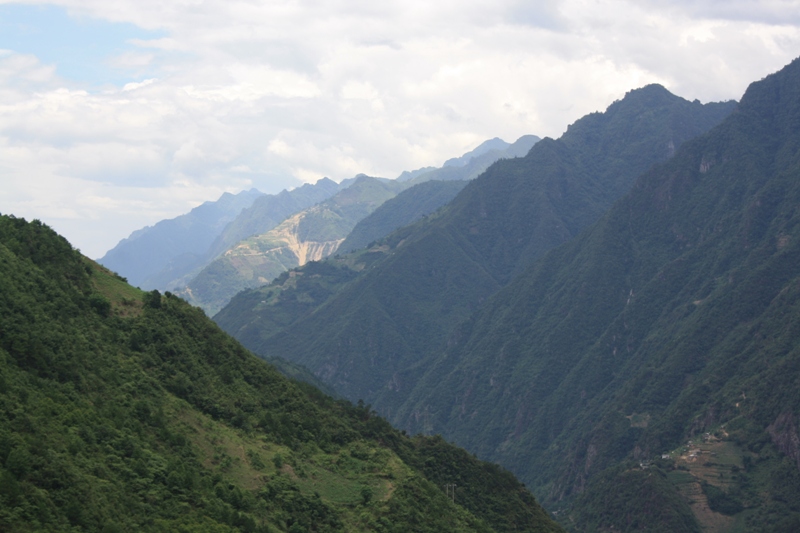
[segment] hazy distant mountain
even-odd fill
[[[209,201],[193,209],[189,213],[137,230],[105,254],[98,262],[127,278],[131,284],[145,288],[152,288],[156,286],[149,280],[171,264],[191,263],[196,257],[203,255],[219,233],[244,209],[250,206],[262,194],[255,189],[235,194],[225,193],[216,202]]]
[[[208,255],[213,259],[240,241],[251,236],[263,233],[275,227],[289,216],[327,199],[352,184],[352,180],[345,180],[338,184],[328,178],[322,178],[314,184],[306,184],[290,191],[285,190],[276,195],[263,196],[255,201],[251,207],[245,210],[230,224],[223,231],[215,240],[210,247]]]
[[[463,188],[467,181],[428,181],[420,183],[400,193],[383,204],[372,213],[357,223],[350,233],[337,249],[337,253],[345,253],[365,247],[371,243],[388,235],[393,231],[409,224],[433,212],[437,209],[451,201]]]
[[[206,202],[184,215],[159,222],[153,226],[137,230],[97,261],[124,276],[132,283],[145,289],[171,290],[182,286],[204,266],[225,250],[240,240],[254,234],[269,231],[288,216],[332,196],[341,186],[326,177],[313,184],[309,184],[273,195],[265,195],[254,189],[234,195],[226,192],[217,202]]]
[[[499,138],[495,137],[495,138],[485,141],[471,151],[459,157],[449,159],[443,163],[443,167],[459,167],[464,166],[470,162],[473,159],[491,151],[502,151],[507,149],[511,145]]]
[[[173,290],[180,289],[190,300],[214,313],[239,290],[268,282],[282,271],[326,256],[336,251],[345,235],[340,234],[344,227],[338,217],[327,218],[337,238],[309,247],[309,253],[299,250],[288,252],[292,247],[294,227],[303,216],[292,220],[283,220],[291,215],[298,215],[301,210],[296,208],[301,202],[308,203],[323,191],[327,192],[347,189],[355,180],[346,180],[338,185],[326,178],[312,186],[308,185],[280,195],[261,198],[229,225],[216,239],[202,261],[196,261],[193,269],[186,269],[182,263],[177,269],[166,268],[158,278],[159,285]],[[483,143],[475,149],[459,157],[448,160],[441,169],[404,172],[393,187],[396,192],[413,185],[431,180],[467,180],[475,177],[493,162],[502,158],[517,157],[526,153],[539,138],[528,134],[511,145],[497,138]],[[426,188],[430,196],[410,194],[358,227],[348,247],[357,246],[366,238],[365,244],[384,236],[393,230],[431,212],[451,199],[460,185],[433,185]],[[269,232],[282,221],[282,227],[260,239],[260,247],[269,240],[269,260],[259,252],[253,252],[251,245],[239,242],[249,237]],[[209,264],[211,260],[224,254],[213,265]],[[231,260],[238,265],[231,271]],[[245,249],[248,259],[242,259]],[[323,222],[316,222],[320,229]],[[217,295],[210,300],[212,292]]]
[[[211,262],[178,293],[191,302],[202,307],[212,316],[238,292],[244,289],[265,284],[286,270],[326,257],[335,251],[357,222],[366,216],[388,199],[408,185],[392,180],[368,177],[361,175],[348,187],[327,200],[291,216],[269,231],[241,241]]]
[[[476,178],[497,160],[524,156],[541,138],[534,135],[526,135],[521,137],[511,145],[498,138],[486,141],[470,152],[468,152],[460,157],[447,160],[441,168],[425,171],[421,170],[414,174],[409,174],[407,180],[411,183],[419,183],[431,180],[445,181],[450,180],[470,180]]]
[[[127,278],[133,283],[146,289],[175,290],[183,287],[214,259],[247,237],[267,232],[291,215],[326,199],[353,183],[350,179],[338,184],[326,177],[313,184],[309,184],[273,195],[264,195],[254,189],[234,195],[226,193],[217,202],[207,202],[187,214],[138,230],[107,253],[98,261]],[[421,178],[413,183],[435,179],[470,179],[476,176],[476,172],[500,157],[511,157],[532,144],[538,138],[526,135],[511,146],[499,139],[487,141],[472,151],[446,162],[448,172],[438,174],[434,173]],[[432,170],[444,170],[431,167],[411,172],[404,172],[399,181],[418,177]]]
[[[403,171],[397,178],[398,181],[408,181],[421,174],[437,169],[437,167],[428,166],[430,167],[424,167],[416,170],[410,171]]]
[[[307,184],[289,191],[285,190],[275,195],[262,195],[255,200],[250,207],[243,210],[218,233],[204,252],[190,257],[179,257],[172,261],[159,272],[146,280],[145,285],[163,290],[181,288],[205,266],[223,252],[243,238],[270,230],[288,216],[328,198],[337,192],[341,186],[328,178],[323,178],[312,184]]]

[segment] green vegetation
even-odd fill
[[[588,491],[578,504],[573,519],[584,531],[613,531],[626,532],[641,531],[669,533],[673,532],[700,533],[702,530],[697,523],[688,505],[674,489],[664,472],[658,468],[639,469],[620,466],[605,472],[592,482],[600,489]]]
[[[800,502],[798,431],[800,368],[800,219],[796,210],[800,200],[800,131],[800,62],[796,61],[782,71],[750,86],[736,112],[707,134],[685,144],[671,160],[642,175],[631,190],[598,223],[572,241],[551,251],[498,293],[460,329],[449,347],[425,374],[393,420],[412,431],[433,431],[511,469],[547,504],[574,511],[575,529],[590,531],[606,523],[622,528],[626,508],[644,509],[652,497],[629,491],[623,503],[608,493],[630,478],[628,461],[652,460],[693,442],[694,458],[675,460],[692,478],[668,475],[653,495],[676,516],[685,516],[679,494],[701,526],[716,531],[776,530],[796,520]],[[704,450],[697,442],[722,427],[719,448]],[[640,529],[656,528],[654,523],[639,517]],[[707,502],[708,514],[695,502]]]
[[[699,124],[701,105],[674,100],[655,86],[632,92],[605,113],[586,116],[557,141],[543,139],[524,159],[498,162],[433,217],[399,230],[361,254],[380,258],[294,315],[269,306],[228,318],[233,332],[276,316],[291,317],[260,339],[251,329],[252,348],[265,355],[275,353],[303,364],[347,397],[364,397],[400,427],[412,432],[436,433],[510,469],[573,530],[790,531],[800,522],[800,287],[800,60],[750,86],[735,112],[719,124],[710,118]],[[282,286],[279,299],[291,301],[303,288]],[[682,144],[681,140],[710,129],[706,134]],[[723,117],[723,106],[707,109]]]
[[[410,422],[397,416],[415,385],[443,349],[459,335],[457,327],[525,265],[549,249],[568,240],[598,218],[632,184],[636,176],[656,162],[664,160],[686,139],[708,130],[731,111],[733,103],[703,105],[678,98],[657,85],[631,92],[604,113],[592,114],[574,123],[560,140],[545,139],[535,144],[525,157],[498,161],[461,191],[451,203],[433,215],[401,229],[358,254],[330,262],[338,269],[349,268],[361,274],[355,279],[340,270],[328,269],[332,277],[315,285],[327,285],[326,294],[309,298],[308,284],[294,288],[280,282],[236,300],[215,319],[253,351],[264,356],[278,355],[305,366],[348,399],[364,398],[395,423],[404,425]],[[423,408],[414,412],[415,429],[430,429],[424,422],[430,419]],[[280,286],[281,297],[272,297]]]
[[[255,531],[316,532],[339,531],[559,531],[521,484],[509,474],[437,439],[426,437],[407,438],[365,406],[336,401],[305,384],[290,382],[218,329],[203,313],[175,296],[132,289],[116,275],[81,256],[65,240],[40,223],[0,215],[0,530],[12,532],[47,531]],[[486,498],[451,502],[442,488],[457,471],[463,476],[463,484]],[[449,461],[438,466],[442,453]]]
[[[723,490],[704,481],[701,485],[703,492],[707,498],[710,509],[717,512],[728,515],[735,515],[743,510],[742,502],[736,497],[729,494]]]

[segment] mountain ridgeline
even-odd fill
[[[561,532],[515,477],[493,464],[484,463],[437,437],[406,437],[365,406],[336,401],[307,386],[289,381],[225,334],[198,309],[169,293],[143,292],[75,251],[67,241],[39,222],[0,215],[0,531],[292,532],[493,532]]]
[[[365,248],[400,228],[408,225],[432,213],[449,202],[466,186],[467,182],[463,180],[441,181],[434,180],[422,182],[403,191],[380,206],[372,213],[357,223],[336,250],[337,254],[342,254]]]
[[[559,140],[545,139],[534,145],[524,158],[499,160],[469,184],[441,211],[400,230],[369,248],[331,261],[328,268],[301,269],[267,287],[239,295],[215,318],[221,326],[256,352],[266,356],[277,355],[304,365],[347,398],[367,400],[392,421],[405,424],[409,421],[397,417],[413,388],[444,349],[454,330],[509,280],[546,251],[574,237],[603,214],[615,200],[628,191],[636,177],[657,162],[667,160],[684,141],[710,129],[731,112],[735,103],[703,105],[676,97],[660,86],[650,86],[631,92],[603,113],[592,114],[577,121]]]
[[[289,191],[285,190],[278,194],[270,195],[263,194],[254,189],[234,195],[225,192],[217,202],[206,202],[185,215],[163,221],[135,232],[103,256],[98,262],[125,277],[133,284],[146,289],[173,290],[177,287],[181,287],[201,269],[221,253],[244,238],[272,229],[288,216],[330,197],[347,184],[338,184],[326,177],[313,184],[307,184]]]
[[[417,184],[427,181],[468,181],[477,177],[496,161],[503,159],[522,157],[528,153],[532,146],[541,140],[537,135],[524,135],[514,142],[510,144],[498,138],[487,140],[473,150],[459,157],[447,160],[441,168],[423,169],[414,173],[405,173],[399,177],[397,181],[408,181],[413,184]]]
[[[330,198],[313,206],[290,213],[279,225],[265,226],[262,219],[270,212],[264,210],[270,205],[263,198],[232,222],[212,245],[209,253],[214,260],[208,260],[202,270],[194,270],[191,279],[183,278],[179,294],[194,304],[203,307],[209,315],[216,314],[238,291],[266,284],[286,270],[326,257],[339,250],[340,245],[345,244],[348,250],[361,247],[427,214],[449,201],[461,187],[461,183],[442,183],[442,181],[462,181],[474,178],[494,161],[525,154],[540,138],[526,134],[511,145],[499,139],[488,140],[472,151],[447,161],[442,169],[426,169],[401,175],[405,179],[390,180],[359,175],[338,185],[338,192]],[[389,199],[408,188],[414,189],[386,208],[364,220]],[[320,180],[313,190],[318,189],[331,180]],[[421,185],[435,179],[435,185]],[[350,235],[349,242],[342,243]]]
[[[244,289],[266,284],[283,272],[311,261],[321,259],[333,253],[356,224],[382,204],[408,185],[396,181],[359,175],[353,183],[330,198],[290,216],[270,231],[252,236],[239,242],[206,266],[183,288],[177,293],[193,304],[204,308],[209,315],[216,314],[237,293]]]
[[[264,195],[254,189],[235,195],[225,193],[216,202],[207,202],[184,215],[138,230],[107,253],[99,262],[124,276],[134,284],[145,289],[179,290],[201,276],[195,287],[207,291],[209,272],[202,272],[210,263],[248,238],[268,233],[284,221],[354,185],[363,186],[358,176],[338,183],[327,178],[276,194]],[[497,138],[487,141],[459,157],[448,160],[442,168],[430,167],[403,173],[396,181],[397,191],[429,181],[457,181],[473,179],[497,159],[523,156],[540,138],[527,134],[511,144]],[[364,244],[381,237],[449,201],[448,193],[455,187],[439,185],[430,198],[423,199],[423,205],[395,204],[394,210],[372,219],[375,225],[356,228],[353,242],[347,246],[358,245],[358,235],[364,238],[364,228],[370,237]],[[243,284],[240,275],[226,276],[218,264],[211,268],[215,293],[229,295],[220,301],[226,303],[229,297],[250,284]],[[284,253],[283,257],[262,272],[269,279],[298,263]],[[332,231],[345,234],[334,240],[339,242],[349,231],[342,226],[342,216],[332,215],[313,224],[320,228],[328,221]],[[183,294],[213,314],[221,304],[208,294],[193,298],[191,290]],[[312,253],[310,259],[322,257],[333,250],[338,243],[331,241],[319,248],[322,253]],[[355,211],[343,218],[353,218]],[[274,235],[264,237],[274,241]],[[243,277],[250,279],[249,271]]]
[[[133,233],[110,250],[98,261],[102,264],[130,280],[133,285],[149,288],[156,288],[161,277],[173,278],[164,272],[191,269],[206,252],[218,234],[245,209],[253,204],[263,194],[254,189],[236,194],[225,193],[216,202],[207,202],[176,218],[161,221],[151,227],[145,227]]]
[[[685,144],[670,161],[647,172],[600,221],[576,239],[548,253],[496,295],[459,330],[452,343],[421,380],[394,419],[401,427],[438,433],[513,470],[551,505],[581,495],[573,518],[587,530],[620,528],[635,509],[623,487],[638,475],[653,496],[651,521],[659,510],[700,530],[795,531],[800,523],[800,395],[800,212],[800,59],[780,71],[750,86],[733,115],[707,134]],[[652,469],[632,474],[631,466],[645,464]]]

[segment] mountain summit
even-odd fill
[[[677,149],[675,157],[642,175],[631,190],[600,221],[576,239],[548,253],[492,298],[453,338],[453,342],[419,382],[394,419],[413,431],[440,432],[481,456],[510,467],[552,505],[577,498],[574,517],[580,530],[618,530],[634,516],[644,529],[655,530],[660,522],[671,523],[672,530],[791,531],[800,523],[800,395],[800,329],[800,59],[750,86],[735,111],[715,129]]]

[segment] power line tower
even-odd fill
[[[455,490],[457,486],[456,484],[445,484],[446,492],[447,497],[451,497],[451,500],[454,504],[455,498]]]

